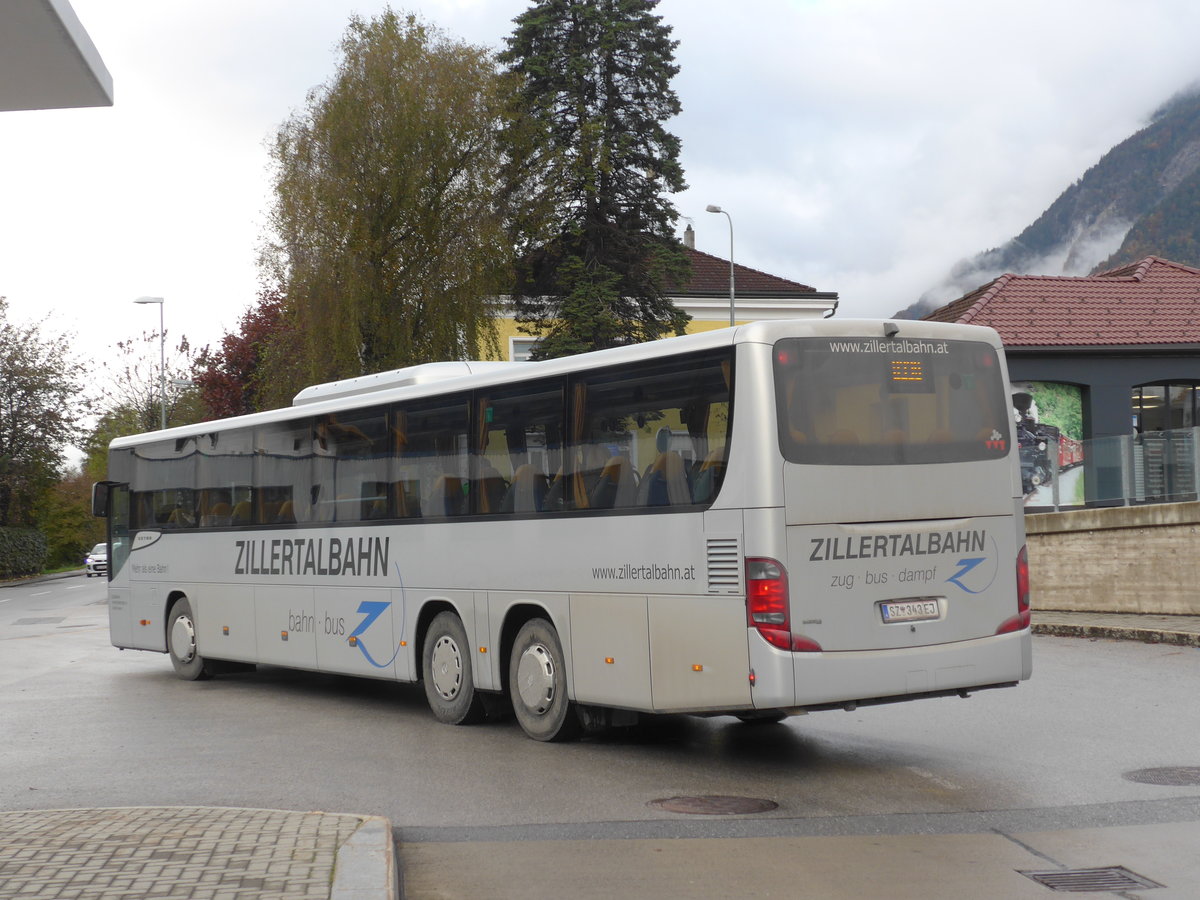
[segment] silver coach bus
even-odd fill
[[[692,713],[771,721],[802,712],[950,695],[1015,684],[1031,674],[1028,582],[1018,465],[1002,347],[994,331],[970,326],[840,319],[766,322],[538,363],[438,363],[308,388],[284,409],[115,440],[110,447],[109,480],[96,487],[96,510],[108,517],[110,626],[113,645],[168,653],[179,676],[192,680],[257,663],[422,683],[433,714],[446,723],[467,724],[510,709],[526,733],[537,740],[567,740],[582,728],[632,722],[638,713]]]

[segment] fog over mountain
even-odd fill
[[[1080,276],[1111,269],[1152,254],[1200,268],[1200,85],[1194,85],[1157,110],[1147,126],[1109,151],[1077,181],[1065,190],[1036,221],[1003,245],[959,262],[941,282],[928,290],[913,304],[896,314],[898,318],[918,318],[1004,273]]]

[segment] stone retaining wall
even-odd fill
[[[1030,566],[1032,599],[1034,609],[1188,615],[1200,615],[1200,502],[1192,502],[1026,515],[1025,519]]]

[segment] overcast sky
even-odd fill
[[[1200,2],[1185,0],[662,0],[659,10],[678,38],[676,87],[684,113],[668,125],[682,140],[682,161],[690,188],[673,200],[697,230],[697,248],[726,257],[730,239],[725,217],[704,213],[705,204],[721,204],[733,217],[736,262],[841,294],[840,316],[889,315],[913,302],[957,261],[1012,238],[1113,145],[1136,131],[1163,101],[1200,77]],[[351,13],[374,15],[385,3],[364,0],[69,0],[114,78],[113,108],[0,113],[0,294],[9,297],[12,317],[25,322],[50,311],[52,329],[76,333],[80,354],[99,361],[117,340],[158,328],[156,308],[131,304],[138,295],[163,295],[169,340],[185,332],[196,346],[216,341],[254,300],[259,282],[255,259],[268,195],[267,141],[308,90],[331,76],[335,48]],[[526,0],[417,0],[392,4],[473,43],[499,48]]]

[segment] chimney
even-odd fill
[[[686,226],[683,238],[684,247],[695,250],[695,234],[692,226],[690,223]]]

